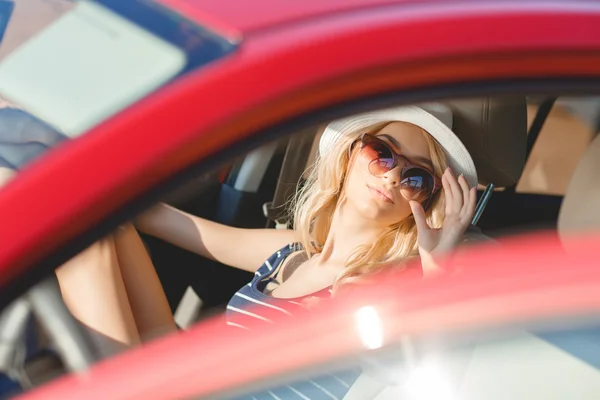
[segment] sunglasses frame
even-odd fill
[[[434,186],[430,195],[424,202],[426,209],[429,205],[430,201],[441,188],[442,186],[441,179],[436,176],[433,172],[420,165],[415,164],[406,157],[395,152],[393,148],[388,143],[372,134],[368,133],[364,133],[355,141],[354,141],[349,150],[349,157],[356,144],[360,142],[360,150],[370,143],[377,143],[387,148],[392,156],[392,167],[388,170],[390,171],[397,167],[400,159],[405,162],[400,173],[401,178],[405,173],[406,171],[416,168],[427,172],[432,178]],[[370,166],[377,159],[373,159],[369,164],[368,170],[374,177],[382,177],[372,173]]]

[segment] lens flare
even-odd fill
[[[381,318],[373,306],[365,306],[357,310],[355,314],[355,325],[359,335],[364,345],[368,349],[375,349],[380,348],[383,344],[383,330]]]

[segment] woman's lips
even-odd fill
[[[367,186],[372,193],[377,197],[381,199],[386,202],[394,204],[393,198],[391,194],[384,189],[370,186],[371,185],[367,185]]]

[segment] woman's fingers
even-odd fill
[[[453,200],[452,191],[450,185],[446,176],[446,173],[444,173],[441,179],[445,197],[445,215],[448,215],[452,213],[453,205]]]
[[[465,177],[461,174],[458,179],[458,184],[459,184],[462,191],[463,198],[464,200],[463,205],[467,205],[469,198],[469,194],[470,188],[468,182],[467,182]]]
[[[461,218],[467,217],[470,209],[472,207],[471,189],[465,177],[461,174],[458,179],[458,182],[460,186],[462,191],[463,201],[462,207],[460,213]]]
[[[477,203],[477,189],[478,188],[474,187],[470,189],[469,194],[469,206],[466,211],[467,211],[466,216],[465,216],[468,221],[469,225],[471,222],[475,214],[475,211]]]
[[[463,221],[467,223],[471,223],[474,215],[477,201],[477,192],[476,188],[471,188],[466,195],[464,205],[461,211],[460,216],[461,221]]]
[[[455,213],[459,214],[463,206],[463,202],[464,202],[462,190],[457,180],[452,171],[448,168],[443,175],[446,177],[447,187],[448,185],[452,194],[452,204],[450,210]]]
[[[414,217],[418,232],[418,234],[420,237],[426,232],[430,229],[426,219],[426,215],[422,205],[416,201],[410,201],[409,204],[411,208]]]

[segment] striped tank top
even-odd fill
[[[273,323],[270,319],[260,313],[264,310],[276,310],[287,316],[292,316],[301,309],[305,309],[307,305],[306,301],[315,298],[329,298],[331,294],[331,288],[327,288],[312,294],[298,298],[286,299],[272,297],[265,293],[266,286],[275,280],[280,270],[280,266],[285,262],[289,255],[301,250],[301,246],[297,244],[290,244],[279,250],[266,260],[256,272],[251,282],[244,286],[232,297],[227,307],[226,316],[228,325],[246,330],[251,323]],[[341,400],[361,373],[361,369],[356,368],[320,376],[316,376],[311,379],[292,383],[288,385],[279,386],[263,392],[241,397],[235,400],[260,400],[264,399],[279,400]]]
[[[245,322],[251,321],[255,323],[259,320],[268,323],[272,323],[267,317],[261,314],[262,309],[276,310],[288,316],[293,316],[294,312],[306,307],[308,301],[313,298],[329,298],[331,295],[331,288],[327,288],[312,294],[296,298],[284,299],[274,297],[264,293],[268,284],[275,281],[280,270],[280,267],[290,255],[301,250],[301,246],[297,244],[290,244],[279,250],[266,260],[256,272],[251,282],[240,289],[232,298],[227,306],[227,324],[239,328],[248,329]]]

